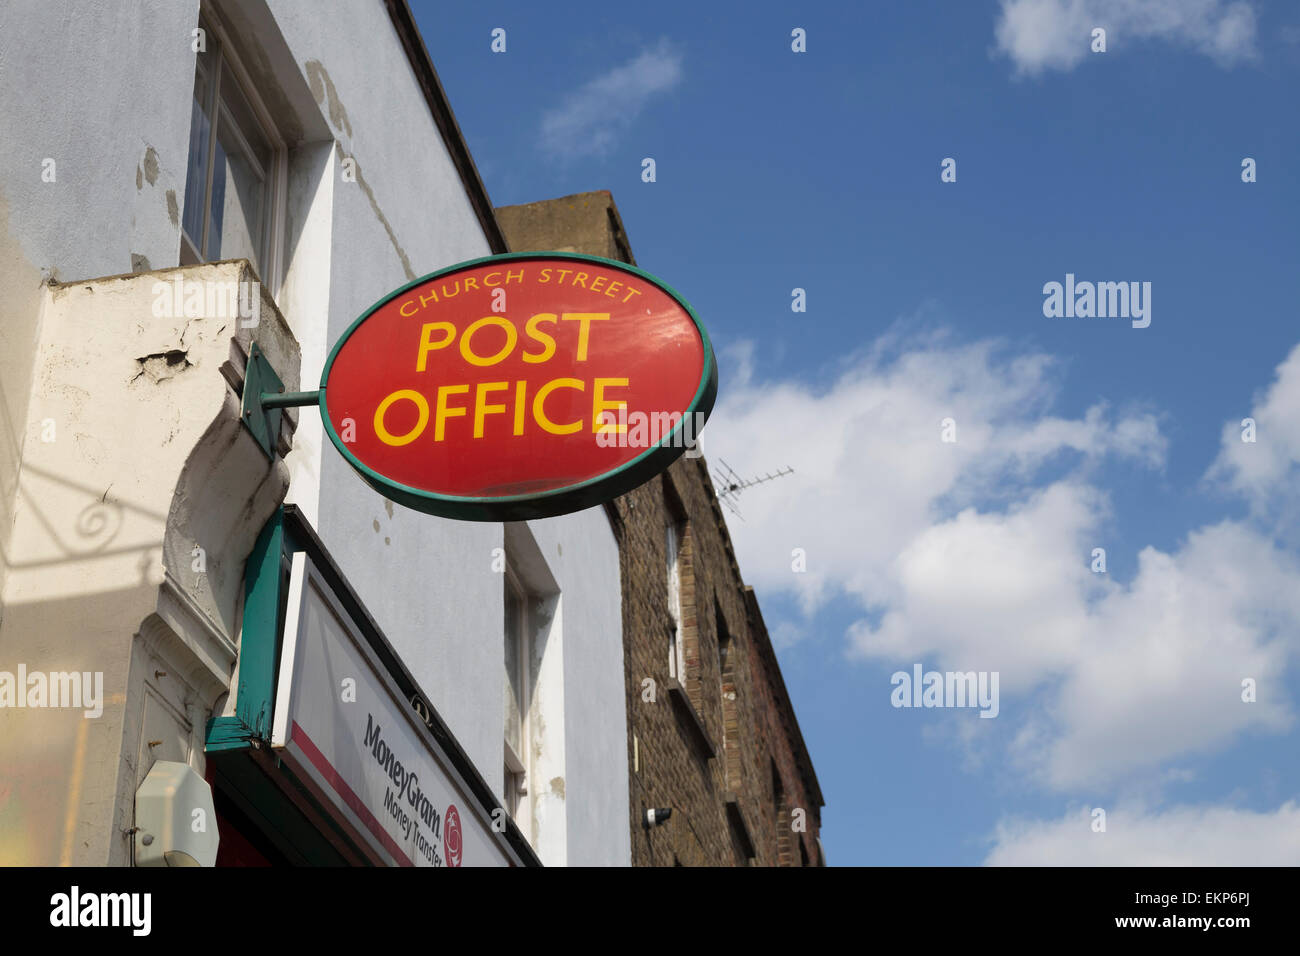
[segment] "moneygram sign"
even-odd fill
[[[319,567],[305,551],[292,556],[271,738],[272,753],[321,806],[332,808],[331,818],[371,862],[382,865],[443,867],[517,865],[523,862],[492,813],[505,813],[476,797],[466,773],[400,690],[395,677]]]
[[[692,446],[716,399],[717,369],[708,335],[692,310],[673,290],[643,271],[616,261],[574,254],[508,254],[471,261],[419,279],[382,299],[355,323],[331,351],[318,398],[329,438],[365,480],[384,495],[418,511],[469,520],[521,520],[562,514],[604,502],[650,479]]]

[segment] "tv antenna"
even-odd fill
[[[717,488],[717,498],[736,516],[744,520],[737,505],[738,496],[748,488],[792,474],[795,470],[789,466],[774,473],[769,473],[751,478],[743,478],[724,460],[718,459],[722,467],[716,470],[714,475]]]

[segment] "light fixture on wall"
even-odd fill
[[[647,829],[666,823],[672,813],[672,808],[649,808],[643,811],[643,826]]]
[[[141,867],[210,867],[215,864],[219,842],[219,836],[211,786],[187,763],[171,761],[156,761],[137,790],[135,805],[135,865]]]

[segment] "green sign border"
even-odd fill
[[[577,253],[535,251],[496,255],[466,261],[418,278],[383,297],[357,319],[332,349],[323,370],[318,399],[324,429],[339,452],[372,488],[394,501],[420,512],[461,520],[486,521],[520,521],[562,515],[604,503],[644,483],[667,468],[687,450],[678,440],[688,417],[701,412],[706,423],[715,403],[718,383],[717,367],[709,334],[693,309],[674,289],[656,277],[632,265],[615,260]],[[352,334],[380,308],[415,287],[448,274],[491,263],[556,259],[590,263],[636,275],[667,293],[688,313],[700,334],[704,352],[704,368],[694,398],[671,433],[631,461],[605,473],[579,483],[536,494],[493,497],[471,497],[443,495],[414,488],[389,479],[363,464],[348,448],[336,432],[328,412],[328,381],[335,359]]]

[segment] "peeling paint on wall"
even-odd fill
[[[192,364],[188,358],[188,350],[173,349],[136,358],[141,370],[130,380],[133,383],[146,375],[153,384],[159,384],[172,378],[190,368]]]
[[[335,129],[345,131],[348,137],[352,137],[353,133],[346,110],[338,96],[331,78],[321,63],[314,59],[305,62],[304,69],[308,78],[310,91],[317,102],[326,106],[330,123]]]
[[[377,219],[384,228],[402,264],[405,276],[409,280],[413,280],[417,277],[410,264],[408,256],[398,241],[394,231],[387,218],[382,211],[369,184],[365,181],[360,164],[354,157],[345,157],[352,159],[355,165],[356,182],[363,190]],[[342,152],[342,144],[339,144],[340,152]]]
[[[155,148],[150,145],[146,151],[144,159],[144,174],[146,179],[150,185],[154,185],[157,180],[159,170],[158,157]]]
[[[304,70],[308,78],[310,91],[316,102],[326,110],[330,123],[335,130],[345,132],[348,139],[352,138],[353,132],[347,112],[338,95],[329,73],[319,61],[314,59],[305,61]],[[344,145],[340,140],[338,147],[339,155],[354,162],[356,181],[365,194],[377,219],[384,228],[400,260],[407,280],[414,280],[416,275],[410,264],[409,258],[397,238],[394,230],[379,205],[372,189],[365,180],[356,156],[346,153]]]

